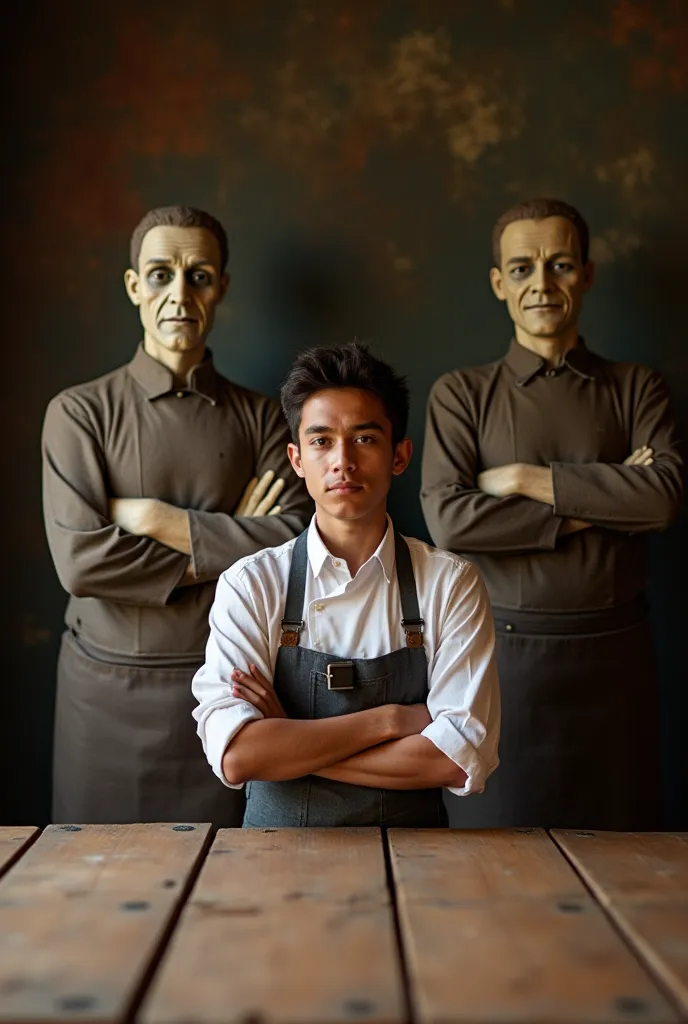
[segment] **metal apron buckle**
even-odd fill
[[[405,632],[406,638],[406,646],[409,648],[420,648],[424,645],[423,641],[424,619],[402,619],[402,626]]]
[[[305,623],[304,620],[296,621],[282,620],[281,625],[281,629],[280,646],[291,647],[299,647],[300,632],[303,628]]]

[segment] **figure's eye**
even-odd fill
[[[516,279],[524,278],[529,274],[532,268],[530,264],[519,264],[512,267],[510,271],[510,276]]]
[[[211,282],[211,278],[208,272],[204,270],[194,270],[191,275],[191,281],[195,286],[202,287],[207,287]]]
[[[167,268],[160,267],[154,269],[149,272],[148,277],[149,282],[154,285],[161,285],[169,282],[172,276],[171,271]]]

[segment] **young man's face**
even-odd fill
[[[307,488],[318,509],[339,520],[360,520],[384,507],[393,476],[401,474],[409,463],[412,450],[411,440],[407,439],[392,445],[392,426],[381,400],[371,393],[353,388],[334,388],[317,392],[304,403],[299,430],[299,445],[289,444],[289,456],[295,472],[305,480]]]
[[[576,327],[584,294],[592,282],[592,264],[582,262],[579,239],[575,226],[565,218],[556,216],[538,220],[520,220],[508,224],[501,237],[501,265],[491,270],[491,283],[496,296],[507,303],[508,310],[517,331],[534,338],[557,338]]]
[[[221,272],[219,244],[212,232],[205,228],[189,227],[157,226],[147,232],[142,241],[138,271],[129,268],[125,275],[125,283],[131,301],[138,307],[147,342],[174,352],[188,352],[204,344],[213,324],[216,306],[225,293],[229,278]]]

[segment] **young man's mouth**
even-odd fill
[[[354,483],[347,482],[345,483],[340,483],[328,488],[328,492],[344,495],[357,492],[363,489],[361,485],[354,484]]]

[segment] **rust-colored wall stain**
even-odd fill
[[[631,81],[634,87],[640,89],[656,89],[664,87],[677,92],[684,92],[688,86],[688,18],[684,0],[672,0],[668,3],[657,3],[652,0],[618,0],[613,4],[610,37],[613,45],[626,48],[632,45],[636,36],[644,37],[652,47],[652,53],[633,56]]]
[[[204,18],[190,7],[160,21],[132,4],[102,12],[101,38],[70,37],[54,11],[45,33],[46,53],[34,48],[26,86],[44,79],[39,137],[44,151],[19,184],[35,223],[57,232],[77,259],[88,250],[93,270],[99,263],[98,249],[113,234],[121,235],[165,187],[164,176],[172,160],[192,171],[202,161],[223,202],[252,173],[251,160],[300,180],[304,203],[350,202],[373,219],[399,203],[375,165],[388,163],[390,177],[425,164],[447,205],[469,208],[487,194],[481,176],[500,168],[505,191],[529,191],[521,165],[540,149],[564,188],[574,188],[585,173],[616,188],[625,199],[632,174],[648,185],[658,158],[645,137],[609,153],[570,154],[570,141],[558,136],[560,121],[540,123],[543,84],[538,75],[538,48],[525,54],[507,42],[529,17],[537,29],[537,3],[514,0],[480,4],[492,32],[483,31],[477,46],[462,31],[462,21],[480,28],[475,3],[410,5],[414,18],[394,17],[394,4],[372,0],[368,3],[292,3],[280,7],[207,4]],[[685,87],[688,20],[685,3],[619,0],[579,25],[578,48],[602,34],[623,57],[633,87],[677,92]],[[610,111],[591,81],[585,103],[601,122],[607,119],[637,132],[629,111],[619,106]],[[575,86],[561,46],[562,72],[569,90],[583,89],[579,69]],[[628,221],[608,228],[634,233],[638,226]],[[60,61],[53,55],[55,35],[60,39]],[[79,285],[68,278],[60,286],[71,290]],[[417,223],[410,224],[411,234],[423,234]],[[551,49],[562,45],[554,34]]]

